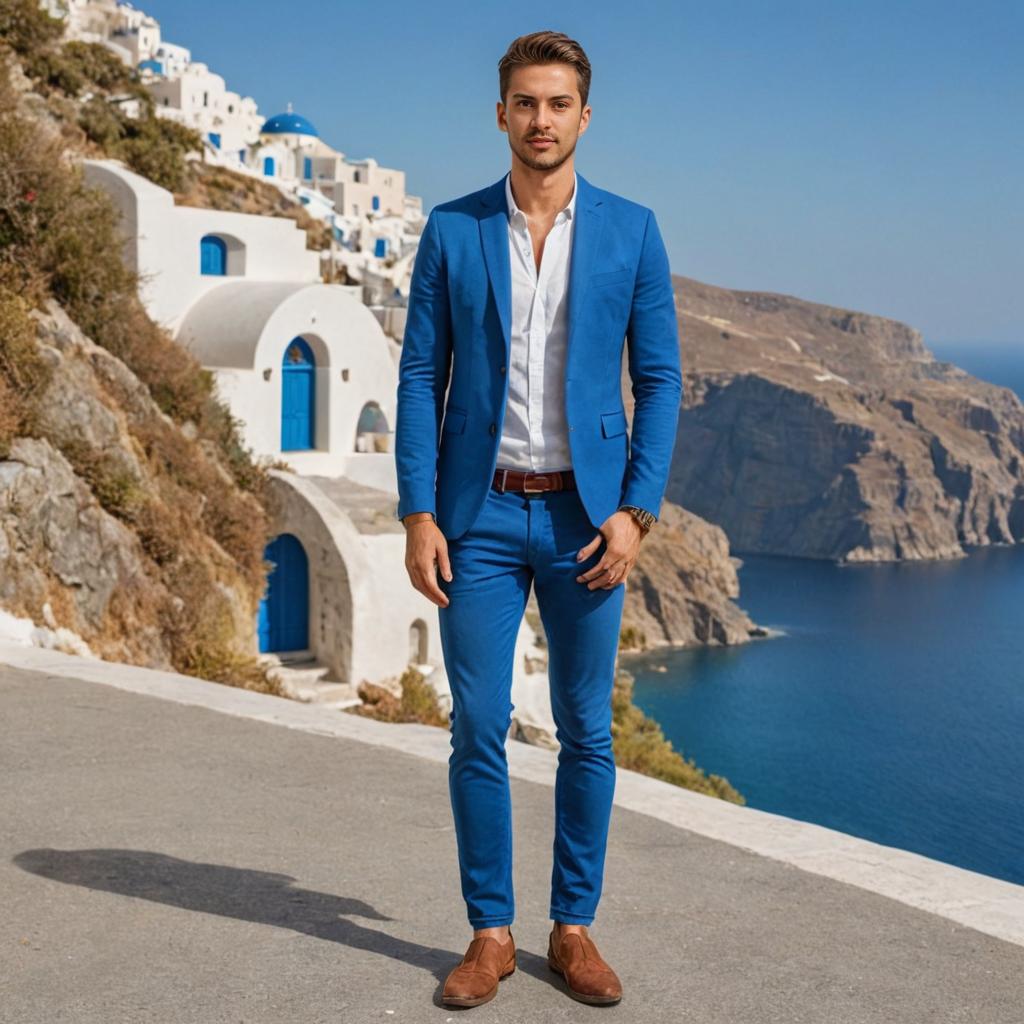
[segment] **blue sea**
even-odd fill
[[[636,674],[635,703],[658,721],[674,746],[704,770],[724,775],[754,807],[825,826],[1024,885],[1024,545],[972,549],[967,558],[952,561],[842,567],[822,561],[743,554],[738,602],[758,624],[783,630],[786,635],[734,647],[621,656],[620,664]],[[1024,346],[944,346],[928,343],[934,353],[983,378],[1012,388],[1024,398]]]

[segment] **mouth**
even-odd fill
[[[554,139],[542,138],[535,138],[528,140],[529,144],[541,148],[546,148],[554,143]]]

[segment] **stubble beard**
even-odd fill
[[[575,150],[575,141],[565,153],[559,152],[552,153],[551,149],[541,152],[534,152],[531,148],[528,141],[523,141],[521,149],[513,145],[513,150],[523,163],[532,169],[541,170],[552,170],[562,165],[572,156]],[[556,147],[560,144],[556,143]]]

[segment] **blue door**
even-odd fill
[[[304,157],[303,174],[304,179],[311,180],[313,176],[312,173],[312,161],[310,157]]]
[[[258,627],[259,649],[260,653],[304,650],[309,648],[308,626],[309,622],[309,582],[308,559],[300,541],[293,534],[281,534],[265,548],[264,557],[275,565],[268,577],[265,593],[260,603],[258,615]]]
[[[275,163],[274,158],[270,156],[265,156],[263,162],[263,172],[265,176],[274,176],[275,172]]]
[[[312,350],[306,341],[300,337],[295,337],[286,350],[282,366],[282,422],[281,451],[313,449],[315,440],[314,431],[316,368]]]
[[[222,276],[226,274],[226,265],[227,247],[223,239],[213,235],[206,235],[201,240],[201,274],[208,275]]]

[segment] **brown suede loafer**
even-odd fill
[[[508,939],[503,943],[492,936],[478,936],[473,938],[461,962],[448,974],[442,993],[442,1001],[448,1005],[468,1007],[476,1006],[492,999],[497,994],[499,981],[514,972],[516,965],[516,950],[510,929]]]
[[[558,939],[553,928],[549,936],[548,963],[550,968],[564,976],[569,994],[574,998],[585,1003],[603,1005],[618,1002],[622,996],[622,986],[614,970],[604,961],[592,939],[586,934],[573,932],[565,933]]]

